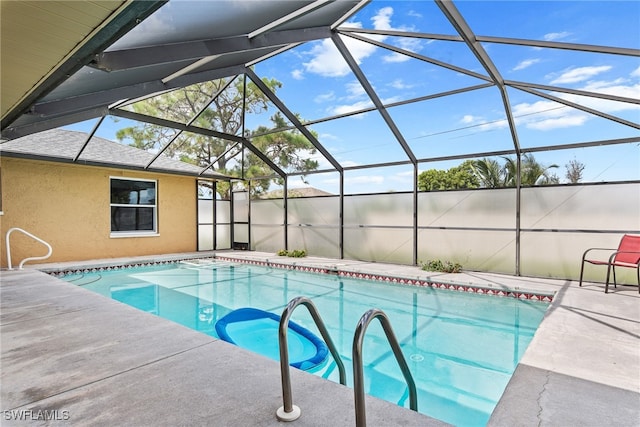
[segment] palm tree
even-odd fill
[[[557,164],[546,166],[538,162],[531,153],[526,153],[522,156],[521,165],[521,185],[545,185],[559,183],[559,179],[556,175],[551,173],[551,169],[559,168]],[[517,164],[515,159],[505,157],[505,181],[505,186],[516,186]]]
[[[480,186],[484,188],[496,188],[504,186],[504,169],[496,159],[483,158],[472,163],[473,170],[480,182]]]

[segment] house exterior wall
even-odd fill
[[[2,157],[0,161],[0,170],[2,182],[2,214],[0,218],[0,229],[3,239],[1,253],[2,268],[7,266],[5,238],[7,231],[13,227],[19,227],[48,242],[53,248],[52,256],[46,260],[28,262],[30,264],[158,254],[197,251],[197,207],[195,178],[174,175],[142,172],[120,169]],[[110,177],[118,177],[157,180],[157,203],[158,235],[144,237],[110,237]],[[14,268],[26,257],[45,255],[47,251],[46,247],[21,233],[15,231],[11,236],[11,257]]]

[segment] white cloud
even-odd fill
[[[345,61],[337,49],[333,44],[329,38],[319,43],[314,45],[309,53],[313,58],[308,62],[303,63],[306,71],[312,73],[328,77],[339,77],[348,74],[349,70],[348,64]]]
[[[392,88],[400,90],[405,89],[409,89],[414,87],[414,85],[406,84],[403,80],[398,78],[393,81],[388,85],[392,87]]]
[[[304,79],[303,70],[298,69],[291,71],[291,76],[296,80],[302,80]]]
[[[592,81],[580,89],[587,91],[606,94],[634,99],[640,99],[640,83],[634,84],[627,84],[628,82],[623,79],[618,79],[611,81]],[[558,94],[557,96],[589,108],[612,114],[623,111],[634,110],[640,110],[640,105],[622,102],[611,101],[597,98],[579,96],[567,94]]]
[[[541,61],[539,60],[541,59],[528,59],[522,61],[516,65],[513,69],[513,71],[517,71],[528,68],[529,67]]]
[[[588,66],[586,67],[582,67],[574,68],[564,72],[558,77],[551,81],[551,84],[558,84],[575,83],[579,82],[584,81],[601,73],[608,71],[613,67],[609,66]]]
[[[313,45],[310,51],[305,53],[312,58],[307,62],[303,63],[306,71],[312,73],[327,77],[339,77],[347,75],[350,71],[348,65],[331,40],[327,39]],[[365,59],[376,51],[376,46],[347,37],[340,37],[358,65]],[[379,30],[409,30],[412,28],[402,27],[394,28],[391,23],[393,12],[393,7],[382,7],[372,19],[373,28]],[[401,42],[401,47],[410,50],[419,51],[421,41],[408,39]],[[392,53],[382,57],[385,62],[399,62],[409,60],[407,56]],[[344,25],[354,28],[363,28],[362,22],[348,22]],[[379,41],[383,41],[388,37],[383,35],[368,35],[369,38]]]
[[[543,36],[544,40],[549,41],[554,41],[558,40],[563,39],[571,35],[571,33],[569,32],[563,31],[565,32],[556,32],[548,33]]]
[[[357,81],[353,81],[351,82],[346,84],[345,86],[348,94],[348,98],[351,99],[355,99],[360,98],[367,95],[365,91],[361,84]]]
[[[331,110],[333,113],[338,115],[350,113],[356,111],[374,106],[370,99],[366,99],[362,100],[349,104],[337,105]],[[356,117],[363,117],[364,114],[353,116]]]
[[[329,102],[335,100],[336,97],[334,92],[330,90],[330,92],[322,94],[319,95],[314,98],[314,102],[318,103],[322,103]]]
[[[396,63],[405,62],[412,58],[408,56],[400,53],[394,52],[387,55],[383,56],[383,61],[387,63]]]
[[[531,103],[524,103],[518,104],[513,107],[513,113],[517,126],[524,126],[530,129],[540,130],[544,131],[553,129],[579,126],[585,123],[588,119],[588,114],[579,110],[575,110],[553,101],[544,100]]]
[[[640,77],[640,66],[637,68],[633,71],[632,71],[630,75],[633,77]]]
[[[540,131],[581,126],[590,120],[596,118],[594,115],[551,100],[540,100],[532,103],[520,103],[512,106],[512,112],[517,126]],[[619,78],[612,80],[591,80],[576,89],[592,92],[608,94],[633,99],[640,99],[640,82],[634,82],[629,78]],[[618,102],[591,97],[557,92],[552,92],[551,95],[595,110],[614,115],[622,111],[640,111],[640,105],[626,102]],[[459,120],[464,127],[474,127],[479,130],[486,131],[508,127],[507,119],[502,118],[491,120],[479,116],[465,115]],[[604,66],[602,67],[585,67],[571,71],[579,70],[574,76],[594,75],[600,72],[606,71],[612,67]],[[640,73],[640,68],[630,72],[631,78]]]
[[[554,117],[528,123],[526,126],[531,129],[540,130],[544,131],[558,128],[562,128],[580,126],[584,124],[588,120],[588,116],[583,113],[578,113],[576,114],[570,114],[566,116],[562,117]]]
[[[476,117],[472,115],[465,115],[461,120],[462,123],[466,124],[470,124],[475,123],[479,121],[479,118]]]

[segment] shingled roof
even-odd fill
[[[89,135],[83,132],[60,129],[53,129],[13,140],[0,143],[0,156],[17,157],[88,165],[131,169],[210,178],[229,180],[230,177],[209,171],[202,173],[202,168],[197,166],[161,155],[148,168],[147,165],[154,159],[155,154],[129,146],[114,142],[100,137],[94,136],[87,142]]]

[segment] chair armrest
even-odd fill
[[[605,248],[593,247],[595,248],[590,248],[586,250],[583,254],[582,259],[583,262],[586,258],[587,253],[591,252],[592,251],[616,251],[617,248]]]
[[[609,258],[609,263],[611,264],[616,256],[617,255],[623,253],[636,254],[640,254],[640,251],[615,251]],[[639,258],[638,265],[640,265],[640,260]]]

